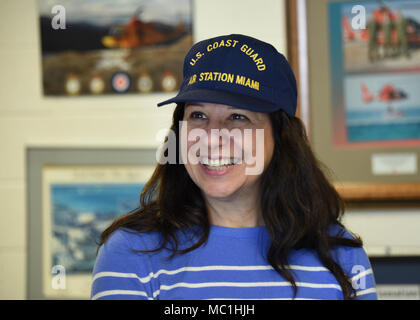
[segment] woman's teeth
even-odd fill
[[[212,170],[223,170],[238,163],[238,162],[240,162],[233,158],[231,159],[213,159],[215,160],[203,158],[201,161],[201,162],[207,169]]]

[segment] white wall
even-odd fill
[[[367,253],[371,256],[420,256],[420,209],[408,209],[382,208],[380,209],[351,209],[346,212],[343,222],[349,229],[361,236]]]
[[[137,147],[157,146],[155,135],[158,130],[169,126],[172,111],[171,107],[156,109],[156,103],[172,96],[171,94],[153,94],[142,97],[137,95],[112,97],[44,98],[41,92],[40,48],[36,0],[1,0],[0,5],[0,200],[0,299],[26,299],[26,258],[27,254],[26,233],[26,214],[25,149],[29,146],[46,146]],[[196,41],[223,34],[241,33],[250,35],[271,43],[281,52],[286,53],[286,41],[284,11],[284,0],[266,0],[258,2],[250,0],[214,0],[210,1],[194,1],[194,37]]]

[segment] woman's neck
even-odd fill
[[[258,197],[247,194],[242,192],[232,195],[227,198],[211,198],[204,195],[208,211],[210,224],[218,226],[237,228],[246,228],[263,226],[264,222],[259,206]]]

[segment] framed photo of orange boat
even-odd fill
[[[38,4],[42,58],[42,69],[43,91],[45,96],[69,96],[136,93],[143,94],[158,92],[170,92],[178,90],[182,77],[183,58],[192,44],[192,0],[156,0],[152,1],[134,0],[89,0],[83,1],[61,0],[38,0]]]
[[[321,161],[332,169],[332,178],[343,197],[350,200],[420,199],[420,175],[418,170],[420,154],[420,82],[420,0],[349,1],[323,0],[316,4],[306,0],[308,17],[309,83],[310,92],[309,101],[311,118],[310,135],[314,149]]]

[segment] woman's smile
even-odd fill
[[[240,163],[240,160],[238,160],[234,158],[229,158],[213,160],[205,158],[205,159],[200,160],[200,165],[205,174],[212,177],[217,177],[224,176],[228,174],[234,170]]]

